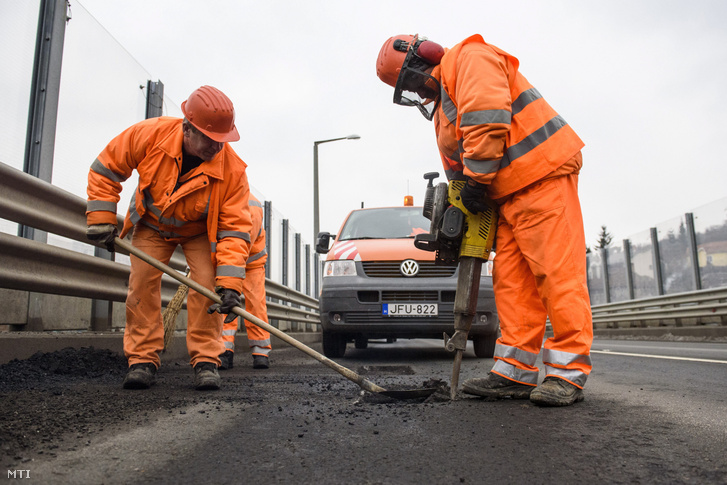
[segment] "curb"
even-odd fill
[[[648,327],[617,328],[611,329],[594,329],[594,336],[606,338],[618,337],[625,338],[647,338],[662,339],[666,337],[684,337],[706,339],[710,339],[714,338],[721,339],[727,338],[727,326],[713,326],[701,326],[679,327],[674,326]]]
[[[27,359],[38,352],[46,353],[60,350],[69,347],[75,348],[92,347],[99,349],[108,349],[123,356],[123,332],[104,333],[54,332],[50,333],[30,332],[0,333],[0,365],[4,364],[16,359],[21,360]],[[188,360],[186,345],[186,334],[180,331],[173,339],[168,349],[161,354],[162,362],[182,360]],[[314,344],[321,341],[320,332],[297,332],[287,334],[306,345]],[[242,352],[249,352],[246,333],[237,333],[235,341],[236,348]],[[273,350],[290,346],[286,342],[272,335],[271,340]]]

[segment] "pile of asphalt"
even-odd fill
[[[45,386],[54,382],[63,381],[76,378],[80,379],[109,377],[118,380],[122,380],[127,368],[127,362],[124,357],[107,349],[96,349],[92,347],[73,348],[68,347],[57,351],[46,353],[39,352],[24,360],[13,360],[0,366],[0,390],[10,390],[33,389],[39,386]]]

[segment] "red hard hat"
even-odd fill
[[[238,141],[240,137],[234,123],[235,117],[234,108],[230,99],[219,90],[211,86],[202,86],[191,94],[187,100],[182,103],[181,108],[185,117],[194,127],[213,140],[219,142],[231,142]]]

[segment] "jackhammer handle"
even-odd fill
[[[434,186],[433,185],[433,180],[439,177],[439,172],[428,172],[423,175],[423,179],[428,180],[428,187]]]
[[[340,365],[285,333],[249,313],[238,305],[231,311],[279,338],[294,347],[300,350],[354,382],[365,390],[378,393],[386,390],[362,377],[351,370]],[[179,282],[198,292],[216,303],[222,303],[221,299],[216,293],[191,279],[182,275],[172,268],[141,251],[130,243],[117,237],[115,240],[115,244],[125,250],[175,279]]]

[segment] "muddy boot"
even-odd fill
[[[504,398],[521,399],[529,399],[531,391],[536,387],[519,383],[502,377],[497,374],[490,372],[486,378],[475,378],[466,380],[462,385],[462,389],[464,393],[481,396],[500,399]]]
[[[550,376],[545,378],[543,382],[533,390],[530,396],[531,402],[541,406],[567,406],[584,400],[583,390],[572,384],[560,378]]]
[[[216,364],[208,362],[199,362],[194,368],[194,385],[197,390],[216,390],[220,388],[221,381]]]
[[[233,363],[234,353],[227,349],[224,353],[219,356],[221,363],[219,367],[220,370],[225,370],[233,368]]]
[[[124,379],[123,384],[123,389],[146,389],[155,383],[155,376],[157,369],[153,363],[137,363],[131,365]]]
[[[269,367],[269,359],[267,356],[263,355],[253,355],[253,368],[256,369],[268,369]]]

